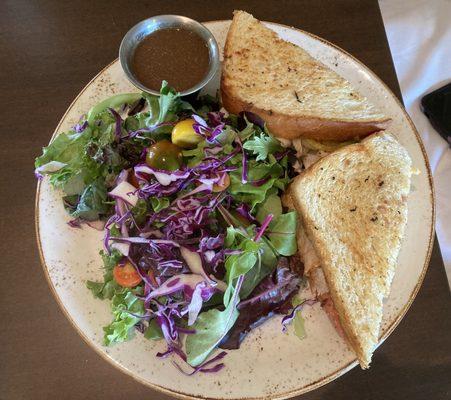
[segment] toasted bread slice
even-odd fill
[[[224,107],[230,112],[236,114],[242,111],[250,111],[256,113],[265,120],[271,132],[276,136],[287,139],[302,137],[318,140],[344,141],[362,137],[385,128],[390,120],[372,106],[367,99],[354,90],[349,82],[321,63],[313,58],[303,49],[278,37],[276,33],[262,24],[251,15],[243,11],[235,11],[233,21],[230,27],[225,45],[223,71],[221,81],[221,94]]]
[[[347,146],[323,158],[297,177],[290,186],[290,196],[301,217],[303,226],[320,260],[332,298],[342,326],[350,343],[357,355],[362,368],[367,368],[379,337],[384,297],[388,296],[407,219],[407,196],[410,190],[411,160],[406,150],[389,134],[377,133],[359,143]]]

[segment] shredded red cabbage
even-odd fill
[[[227,354],[227,352],[223,351],[211,359],[207,361],[206,361],[198,366],[193,368],[192,372],[187,372],[183,370],[180,366],[180,365],[173,361],[173,363],[179,371],[183,373],[184,375],[191,376],[199,372],[206,373],[212,373],[217,372],[224,368],[224,363],[219,363],[212,367],[208,368],[205,368],[208,366],[224,358]]]
[[[80,133],[84,131],[88,126],[88,121],[86,120],[85,119],[83,123],[79,123],[74,126],[73,125],[73,129],[76,133]]]
[[[282,331],[285,332],[287,328],[287,325],[290,324],[295,317],[297,312],[300,312],[305,305],[313,306],[311,305],[313,305],[318,301],[314,299],[306,299],[292,309],[287,315],[283,317],[281,321],[282,327]]]
[[[218,135],[221,134],[226,124],[222,120],[221,113],[210,113],[208,117],[209,117],[210,127],[205,120],[199,116],[194,114],[192,117],[195,121],[193,128],[196,133],[201,136],[205,139],[207,143],[215,143]]]

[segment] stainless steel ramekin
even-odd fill
[[[203,79],[194,86],[182,92],[181,95],[184,96],[197,92],[205,86],[212,78],[220,66],[219,49],[216,41],[213,35],[205,26],[198,22],[187,17],[174,15],[161,15],[149,18],[140,22],[130,29],[124,37],[121,43],[119,51],[119,57],[121,65],[126,75],[133,85],[142,90],[150,94],[159,95],[159,91],[152,90],[141,83],[134,74],[131,65],[134,52],[138,44],[147,36],[158,30],[168,28],[182,28],[193,31],[199,35],[205,42],[209,50],[209,56],[210,60],[208,72]]]

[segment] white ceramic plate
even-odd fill
[[[95,300],[84,284],[87,279],[100,279],[102,275],[99,253],[102,233],[87,227],[80,230],[70,228],[67,224],[69,218],[62,205],[61,194],[51,188],[46,178],[39,184],[37,194],[36,224],[39,248],[45,273],[58,302],[79,333],[99,354],[114,365],[141,382],[161,391],[183,398],[197,397],[229,399],[236,398],[285,398],[312,390],[336,378],[356,365],[355,355],[337,335],[320,306],[305,309],[307,338],[301,341],[291,332],[282,334],[279,316],[274,318],[249,334],[239,350],[229,352],[225,360],[227,367],[217,374],[201,374],[191,377],[182,376],[169,361],[155,358],[155,352],[165,350],[165,344],[148,341],[138,334],[132,341],[107,348],[102,345],[102,327],[111,321],[109,301]],[[433,238],[434,205],[431,176],[423,145],[411,121],[393,94],[371,71],[344,51],[308,33],[277,24],[267,24],[283,38],[304,47],[315,57],[347,79],[393,120],[391,130],[408,151],[421,174],[413,177],[412,192],[408,200],[409,214],[408,223],[390,296],[385,303],[380,343],[384,341],[405,314],[419,289],[428,265]],[[66,112],[56,130],[55,134],[66,130],[77,122],[80,115],[101,100],[116,93],[134,91],[116,60],[99,73],[80,93]],[[230,21],[218,21],[205,24],[214,34],[222,49]],[[214,91],[218,89],[218,79],[210,85],[209,90]]]

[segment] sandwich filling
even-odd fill
[[[311,242],[308,238],[300,221],[298,221],[297,237],[298,245],[298,250],[301,261],[304,266],[304,273],[308,280],[312,293],[321,303],[322,308],[323,308],[337,332],[342,338],[346,338],[345,334],[340,322],[338,313],[335,307],[329,291],[328,285],[323,271],[321,265],[320,260]]]

